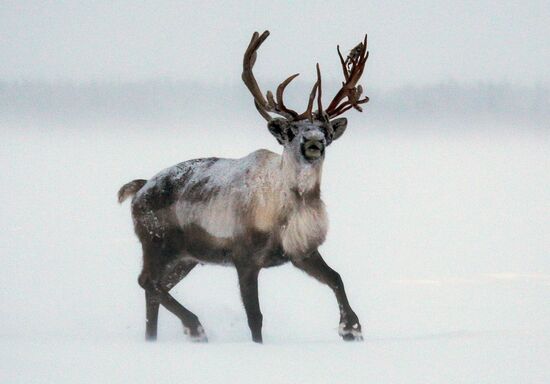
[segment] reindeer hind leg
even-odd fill
[[[168,291],[182,279],[196,266],[196,262],[188,262],[178,263],[172,268],[167,268],[169,261],[175,261],[175,254],[165,247],[148,247],[144,252],[144,267],[139,279],[139,284],[143,287],[146,292],[146,340],[155,340],[157,335],[158,314],[159,304],[163,305],[169,311],[180,319],[187,333],[193,341],[207,341],[206,335],[198,317],[178,302]]]

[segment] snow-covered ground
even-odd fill
[[[260,277],[260,297],[264,319],[264,346],[251,343],[234,269],[212,266],[198,267],[172,292],[201,319],[211,342],[207,344],[188,343],[176,318],[161,308],[158,343],[144,343],[144,296],[136,281],[141,266],[139,244],[133,233],[128,204],[118,206],[115,193],[122,184],[134,178],[147,178],[163,168],[189,158],[208,156],[239,157],[259,147],[280,150],[260,121],[232,127],[227,120],[173,124],[118,122],[91,124],[2,122],[0,134],[0,279],[0,383],[8,383],[426,383],[550,383],[550,136],[547,130],[503,129],[485,124],[451,127],[446,122],[421,129],[376,124],[361,126],[361,118],[353,118],[344,137],[327,150],[322,192],[332,221],[328,239],[321,251],[325,258],[343,277],[351,304],[362,321],[365,333],[364,343],[344,343],[337,335],[338,311],[331,291],[290,266],[263,270]]]

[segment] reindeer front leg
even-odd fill
[[[259,267],[248,265],[236,265],[239,281],[240,290],[248,321],[248,324],[251,331],[253,341],[259,343],[263,343],[261,330],[262,326],[263,316],[260,309],[258,294],[258,281]]]
[[[346,341],[363,341],[361,330],[361,326],[357,316],[350,306],[346,295],[343,282],[339,274],[328,266],[321,256],[319,252],[315,251],[307,257],[291,260],[294,265],[319,281],[329,286],[333,291],[336,297],[340,310],[340,314],[339,335]]]

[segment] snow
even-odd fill
[[[327,149],[322,188],[331,223],[328,238],[321,251],[328,263],[342,275],[351,304],[361,320],[365,342],[345,344],[338,336],[339,311],[331,291],[289,265],[260,272],[260,300],[264,317],[264,345],[252,344],[239,295],[235,270],[216,266],[199,266],[173,290],[174,296],[200,317],[210,341],[207,345],[188,342],[177,319],[161,308],[158,342],[144,342],[144,296],[136,281],[141,265],[139,244],[133,232],[129,204],[117,205],[116,191],[125,183],[136,178],[148,179],[160,170],[187,159],[212,156],[239,158],[261,147],[279,152],[278,146],[260,120],[229,130],[227,122],[212,121],[210,129],[199,119],[176,124],[120,121],[70,126],[66,123],[32,122],[2,123],[0,134],[0,246],[3,265],[1,272],[0,383],[95,383],[99,382],[280,383],[550,383],[550,235],[550,156],[548,131],[526,127],[460,126],[398,127],[366,122],[353,117],[344,136]]]

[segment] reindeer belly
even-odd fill
[[[274,233],[262,232],[252,230],[232,238],[218,238],[213,236],[204,229],[196,225],[192,224],[186,226],[180,230],[179,241],[179,246],[181,258],[185,259],[189,258],[203,263],[207,263],[231,265],[240,262],[251,263],[263,267],[277,266],[289,261]]]
[[[203,263],[224,264],[233,264],[234,251],[232,242],[228,239],[213,237],[208,231],[197,225],[191,224],[184,227],[180,230],[180,251],[182,258],[190,258]]]

